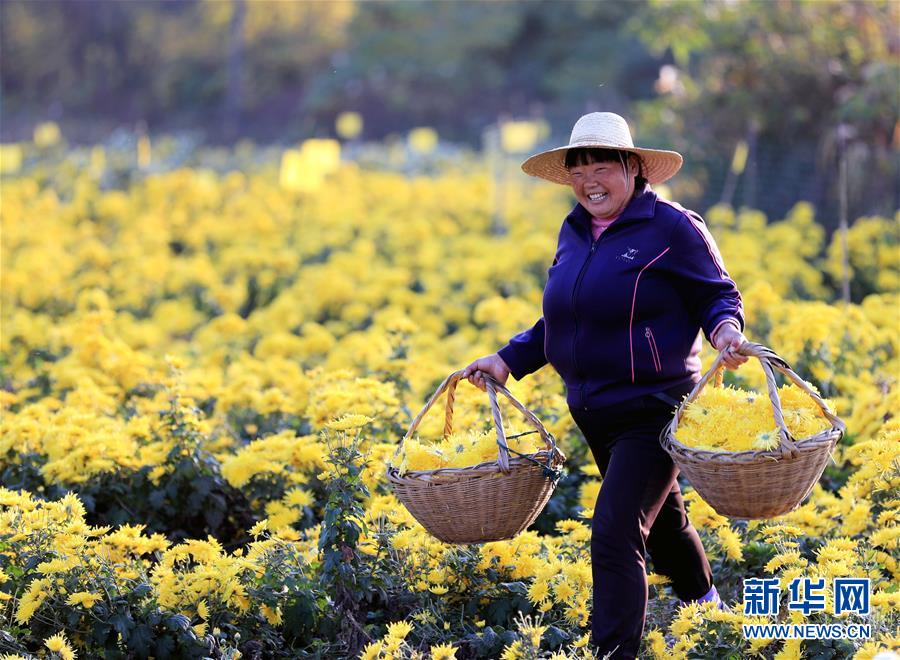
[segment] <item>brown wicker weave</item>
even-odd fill
[[[394,465],[388,468],[388,479],[397,497],[426,530],[441,541],[458,544],[487,542],[512,538],[528,527],[543,509],[553,492],[565,457],[536,416],[526,408],[503,386],[489,376],[484,375],[498,444],[498,459],[469,467],[406,472],[402,476]],[[546,449],[526,456],[510,456],[496,394],[502,392],[537,431],[546,445]],[[404,442],[414,433],[426,413],[442,393],[447,392],[444,432],[445,439],[451,434],[456,385],[462,377],[462,370],[447,377],[414,420],[398,447],[395,457],[399,455]]]
[[[677,409],[673,419],[661,434],[661,444],[702,498],[720,514],[734,518],[751,519],[771,518],[792,511],[806,498],[823,472],[831,451],[846,430],[845,423],[833,414],[819,395],[789,367],[787,363],[770,349],[756,343],[746,342],[737,350],[740,354],[759,359],[765,372],[769,397],[780,434],[780,446],[774,449],[736,452],[719,452],[689,448],[677,441],[676,432],[680,419],[687,404],[693,401],[715,373],[717,386],[721,386],[724,353],[720,353],[711,367]],[[833,426],[801,441],[793,439],[786,428],[777,391],[773,367],[810,395]]]

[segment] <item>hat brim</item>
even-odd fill
[[[634,153],[640,156],[643,166],[643,175],[650,184],[661,183],[675,175],[680,169],[683,163],[683,157],[678,153],[673,151],[619,146],[590,142],[560,147],[535,154],[522,163],[522,170],[529,174],[558,184],[571,185],[571,177],[565,165],[565,155],[568,150],[578,148],[592,148],[613,149]]]

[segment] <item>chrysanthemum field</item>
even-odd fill
[[[537,524],[514,540],[471,546],[447,546],[427,535],[391,494],[384,468],[416,413],[443,378],[535,323],[560,221],[571,203],[566,189],[512,175],[506,181],[502,206],[484,164],[465,155],[427,165],[428,175],[345,160],[333,174],[300,191],[287,184],[276,152],[241,144],[236,150],[198,153],[174,169],[99,150],[26,147],[21,171],[4,175],[2,185],[2,339],[0,347],[0,651],[10,657],[590,658],[587,641],[590,606],[589,517],[601,480],[566,408],[562,383],[550,367],[508,387],[545,423],[568,457],[565,476]],[[798,510],[777,519],[749,523],[721,518],[684,484],[692,521],[700,532],[729,613],[695,605],[680,607],[663,577],[653,574],[642,658],[866,658],[900,648],[900,234],[897,218],[857,218],[847,235],[853,304],[842,304],[840,234],[827,238],[810,205],[798,203],[785,218],[768,220],[755,210],[701,209],[745,298],[748,338],[773,348],[833,403],[849,430],[811,496]],[[745,640],[740,625],[764,620],[743,614],[743,579],[778,578],[785,598],[795,578],[868,577],[871,585],[871,615],[836,617],[831,608],[805,615],[786,606],[768,622],[871,623],[870,640]],[[462,382],[456,404],[455,428],[462,432],[491,430],[485,394]],[[726,384],[759,389],[765,381],[758,364],[726,373]],[[419,438],[441,439],[441,411],[426,417]],[[506,423],[522,431],[521,419],[509,408]]]

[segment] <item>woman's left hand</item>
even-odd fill
[[[748,360],[747,357],[737,353],[737,349],[747,340],[742,332],[730,323],[725,323],[719,329],[714,338],[713,346],[720,351],[724,350],[723,361],[726,367],[732,369],[736,369]]]

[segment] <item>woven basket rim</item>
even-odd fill
[[[459,468],[439,468],[428,470],[407,471],[401,474],[398,466],[389,465],[387,471],[389,476],[394,479],[407,479],[413,481],[419,480],[426,482],[426,477],[439,476],[453,476],[464,477],[468,475],[479,476],[486,474],[498,473],[503,474],[501,467],[497,459]],[[509,462],[509,469],[527,467],[538,467],[531,461],[546,457],[550,460],[550,468],[556,468],[564,464],[565,460],[555,448],[553,452],[543,449],[533,453],[510,457]]]
[[[692,390],[677,407],[672,420],[660,433],[659,440],[664,449],[675,459],[702,461],[708,460],[720,463],[740,463],[747,464],[799,458],[801,450],[797,443],[804,443],[805,453],[816,448],[809,446],[821,440],[837,441],[832,437],[836,431],[838,439],[846,432],[846,424],[830,410],[826,402],[813,387],[793,371],[786,361],[769,348],[760,344],[744,341],[737,350],[737,354],[758,359],[766,377],[766,387],[779,437],[779,445],[770,449],[755,449],[738,452],[721,452],[712,450],[691,448],[678,441],[675,435],[683,413],[699,396],[702,389],[715,376],[715,385],[721,388],[727,348],[720,352],[707,372],[701,377]],[[798,442],[790,433],[784,418],[775,378],[775,371],[782,373],[791,383],[804,391],[817,405],[821,414],[833,426]]]
[[[756,464],[776,460],[780,462],[795,460],[789,457],[784,457],[782,453],[778,448],[765,450],[717,451],[692,447],[683,444],[669,430],[668,425],[663,432],[669,441],[669,453],[674,457],[724,464]],[[820,450],[825,446],[834,444],[844,433],[839,427],[832,426],[804,439],[794,441],[795,445],[800,452],[807,453]]]
[[[558,460],[565,462],[565,455],[559,448],[554,439],[534,413],[524,406],[508,389],[489,374],[482,374],[488,398],[497,439],[498,451],[497,463],[503,472],[509,472],[510,453],[519,454],[514,450],[510,450],[503,423],[503,418],[497,399],[497,392],[502,393],[514,407],[524,415],[527,422],[538,432],[545,444],[543,451],[553,452]],[[451,435],[457,384],[463,377],[465,370],[457,370],[446,377],[411,423],[409,428],[400,441],[394,453],[395,458],[399,456],[405,443],[414,433],[425,415],[439,397],[446,392],[447,397],[443,438],[447,439]]]

